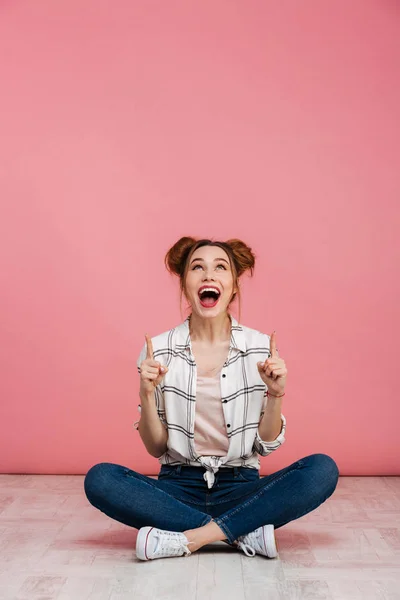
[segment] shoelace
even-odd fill
[[[180,555],[183,550],[189,556],[191,553],[188,547],[180,536],[179,537],[172,534],[165,533],[157,537],[159,540],[159,548],[155,551],[155,555],[159,556],[163,556]]]
[[[253,556],[259,551],[264,554],[261,547],[259,534],[260,529],[250,532],[241,538],[238,539],[238,545],[244,552],[248,556]],[[243,541],[243,539],[247,539],[248,543]]]
[[[250,545],[240,541],[238,541],[237,544],[238,547],[241,548],[246,555],[251,557],[255,555],[256,553],[255,549]]]

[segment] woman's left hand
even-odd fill
[[[257,363],[259,373],[263,381],[267,386],[269,392],[273,395],[282,395],[285,390],[287,371],[285,363],[283,359],[279,357],[277,348],[276,347],[276,332],[274,331],[270,337],[270,350],[271,356],[264,363],[262,362]]]

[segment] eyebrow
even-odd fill
[[[214,261],[225,261],[228,265],[229,263],[226,259],[222,258],[215,258]],[[204,259],[202,258],[195,258],[192,262],[191,264],[195,262],[196,261],[204,261]]]

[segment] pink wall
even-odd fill
[[[132,423],[137,419],[138,379],[135,363],[147,331],[153,336],[179,324],[178,282],[164,270],[163,255],[180,236],[239,237],[251,245],[258,256],[254,280],[244,277],[242,323],[268,333],[277,329],[278,345],[290,371],[283,410],[287,420],[287,440],[281,450],[262,460],[262,474],[276,470],[310,453],[324,452],[336,459],[342,475],[400,475],[398,375],[399,297],[398,248],[399,223],[400,9],[392,0],[227,1],[121,1],[115,5],[97,0],[6,2],[0,7],[0,103],[1,255],[1,365],[0,472],[83,474],[96,462],[111,460],[148,474],[158,472],[158,461],[148,455]]]

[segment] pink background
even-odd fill
[[[3,2],[0,9],[0,162],[2,215],[0,268],[1,360],[0,467],[2,473],[83,474],[97,461],[116,462],[150,475],[158,471],[158,460],[148,455],[132,424],[137,418],[139,380],[135,364],[147,330],[152,337],[180,323],[178,280],[168,274],[162,262],[166,251],[183,234],[217,239],[242,238],[258,255],[254,279],[244,276],[242,323],[268,333],[276,328],[278,345],[289,371],[283,411],[287,419],[287,441],[278,452],[262,459],[262,473],[273,472],[310,453],[324,452],[336,459],[342,475],[400,475],[398,350],[399,326],[399,226],[400,8],[395,0],[267,1],[154,1],[46,0]]]

